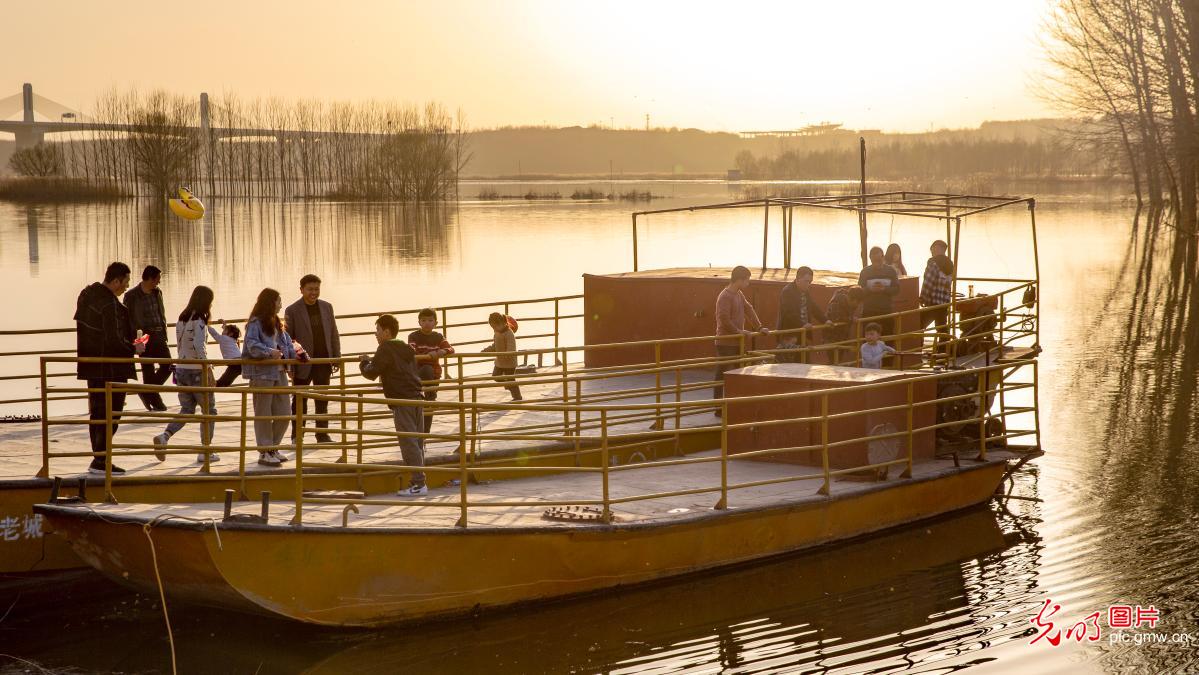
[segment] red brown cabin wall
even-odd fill
[[[584,345],[592,345],[714,335],[715,331],[715,303],[720,292],[727,284],[732,268],[676,268],[609,275],[584,275]],[[779,296],[784,285],[793,279],[794,270],[771,269],[751,271],[754,276],[745,294],[766,326],[772,328],[777,324]],[[648,345],[585,351],[586,367],[598,367],[653,363],[655,358],[653,346]],[[836,288],[856,285],[857,273],[816,271],[811,293],[813,301],[824,309]],[[663,345],[661,356],[663,361],[693,358],[709,358],[715,355],[714,344],[707,340]],[[894,300],[895,311],[918,308],[918,286],[916,277],[902,277],[900,281],[900,293]],[[772,350],[776,346],[774,337],[757,337],[749,347]],[[903,325],[905,331],[919,330],[916,317],[907,317]],[[821,337],[818,330],[813,338],[819,342]]]

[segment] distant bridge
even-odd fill
[[[0,100],[0,131],[15,135],[17,150],[33,146],[44,141],[47,134],[102,130],[124,132],[144,131],[134,125],[100,122],[78,121],[81,114],[47,98],[34,94],[31,84],[25,82],[21,92]],[[209,102],[207,93],[201,93],[199,100],[200,125],[196,127],[181,127],[169,131],[178,134],[199,132],[210,143],[223,138],[272,137],[281,144],[289,140],[312,140],[327,136],[374,136],[380,134],[289,130],[256,128],[213,128],[210,124]],[[41,121],[36,119],[35,111],[46,117],[57,117],[59,121]],[[22,120],[11,120],[3,119],[14,115],[18,110],[22,111]]]

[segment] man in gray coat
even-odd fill
[[[285,309],[285,319],[288,333],[304,348],[310,358],[337,358],[341,357],[340,338],[331,304],[320,299],[321,279],[313,274],[308,274],[300,279],[301,297]],[[334,364],[301,365],[296,366],[293,382],[295,386],[313,385],[328,385],[332,374],[340,369]],[[328,401],[315,400],[315,415],[326,415],[328,410]],[[316,435],[317,443],[328,443],[333,441],[327,433],[321,432]],[[315,427],[328,428],[328,420],[317,420]],[[293,396],[292,409],[294,415],[296,408],[296,401]],[[294,440],[296,432],[293,424],[292,435]]]

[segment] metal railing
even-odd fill
[[[527,405],[447,402],[458,415],[457,433],[431,435],[418,432],[376,432],[394,444],[400,437],[453,438],[458,443],[457,466],[410,467],[376,463],[354,464],[357,470],[409,474],[416,472],[452,477],[458,481],[458,501],[353,497],[306,496],[304,489],[305,469],[338,466],[304,459],[305,435],[319,432],[319,427],[306,426],[308,419],[299,409],[293,420],[300,431],[295,448],[295,514],[292,524],[304,524],[304,505],[387,506],[411,506],[458,509],[458,527],[468,527],[471,508],[579,506],[601,507],[601,521],[612,523],[614,505],[696,494],[720,494],[713,508],[728,508],[730,492],[773,484],[809,480],[821,480],[820,495],[831,496],[833,480],[839,476],[902,466],[901,479],[913,477],[915,436],[962,425],[977,425],[977,439],[970,445],[979,452],[973,459],[987,462],[989,448],[998,447],[1024,452],[1040,449],[1035,403],[1037,361],[1025,361],[960,371],[909,375],[901,380],[862,384],[834,389],[720,399],[713,401],[681,401],[662,404],[676,411],[717,404],[724,413],[716,424],[685,430],[692,433],[719,433],[719,455],[692,457],[611,466],[612,452],[648,442],[644,433],[613,433],[612,415],[622,412],[657,409],[656,404],[625,404],[614,406],[543,404]],[[470,429],[465,419],[472,408],[493,411],[533,410],[552,413],[593,413],[599,417],[599,445],[583,452],[598,454],[598,466],[552,465],[495,467],[472,461],[466,449],[470,442],[498,437]],[[470,477],[499,471],[518,474],[575,473],[600,474],[595,498],[524,501],[514,500],[470,500]],[[612,497],[609,477],[620,472],[704,463],[720,463],[720,484]],[[738,483],[729,481],[729,463],[734,459],[766,458],[802,452],[819,452],[820,467],[817,471]],[[795,424],[819,425],[820,443],[759,449],[730,454],[729,431]],[[906,439],[906,451],[894,459],[834,469],[829,457],[850,446],[892,439]],[[729,422],[729,407],[796,401],[819,402],[819,414],[772,420]],[[894,432],[868,433],[830,441],[830,423],[887,412],[903,413],[907,427]],[[839,412],[830,411],[830,396],[856,395],[900,387],[906,392],[905,403]],[[960,401],[977,401],[978,417],[916,425],[917,411]],[[951,380],[959,381],[964,377],[977,381],[976,391],[916,401],[915,387]],[[1001,406],[997,412],[990,412],[991,403],[1021,390],[1032,392],[1034,400],[1029,406]],[[1007,419],[1020,415],[1032,415],[1033,428],[1008,429]],[[394,407],[421,406],[422,402],[403,399],[371,399],[372,403]],[[1038,438],[1035,446],[1015,449],[1008,441],[1029,436]],[[299,397],[337,402],[347,397],[301,392]],[[1012,375],[1027,368],[1032,372],[1028,382],[1014,382]],[[564,438],[556,435],[539,435],[540,441]],[[681,433],[681,429],[656,432],[660,436]]]
[[[557,348],[561,343],[564,329],[568,323],[582,318],[583,314],[570,304],[583,300],[580,294],[454,305],[436,308],[439,315],[438,330],[448,338],[465,334],[466,339],[453,341],[456,346],[466,347],[490,343],[490,337],[477,338],[477,334],[488,325],[484,311],[499,311],[507,315],[519,308],[523,312],[518,318],[524,331],[519,335],[522,342]],[[350,329],[339,332],[342,339],[374,336],[373,327],[362,329],[352,327],[364,320],[372,322],[381,314],[390,313],[402,320],[406,317],[414,318],[421,308],[377,312],[340,314],[335,317],[339,322],[350,322]],[[0,375],[0,382],[29,382],[31,386],[39,383],[44,393],[47,379],[75,377],[73,372],[43,372]],[[0,330],[0,338],[35,338],[43,341],[56,335],[76,333],[74,328],[52,328],[46,329]],[[60,356],[74,354],[76,349],[65,347],[35,350],[23,349],[0,352],[0,363],[22,357]],[[30,395],[0,399],[0,406],[42,402],[44,395],[34,396]],[[460,359],[452,362],[459,368],[487,360],[465,361]],[[84,397],[78,394],[64,398],[60,397],[50,400],[70,400]],[[402,332],[417,330],[416,324],[402,328]],[[135,363],[156,363],[150,359],[138,359]],[[214,321],[211,325],[218,326],[232,321]],[[469,319],[462,315],[470,313],[481,318]],[[357,352],[346,352],[352,356]]]

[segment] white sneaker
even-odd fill
[[[281,466],[281,461],[270,452],[262,452],[258,461],[258,464],[272,467],[277,467]]]
[[[153,438],[153,442],[156,448],[163,448],[168,444],[170,436],[165,432],[163,432]],[[159,462],[165,461],[167,455],[163,452],[155,452],[154,455]]]
[[[219,462],[220,460],[219,454],[215,453],[208,453],[208,460],[210,464]],[[196,463],[203,464],[205,460],[205,453],[199,453],[196,457]]]
[[[288,461],[291,459],[281,451],[277,450],[274,450],[270,452],[278,461],[283,462]]]
[[[412,485],[397,492],[397,496],[413,496],[424,495],[428,493],[427,485],[423,484]]]

